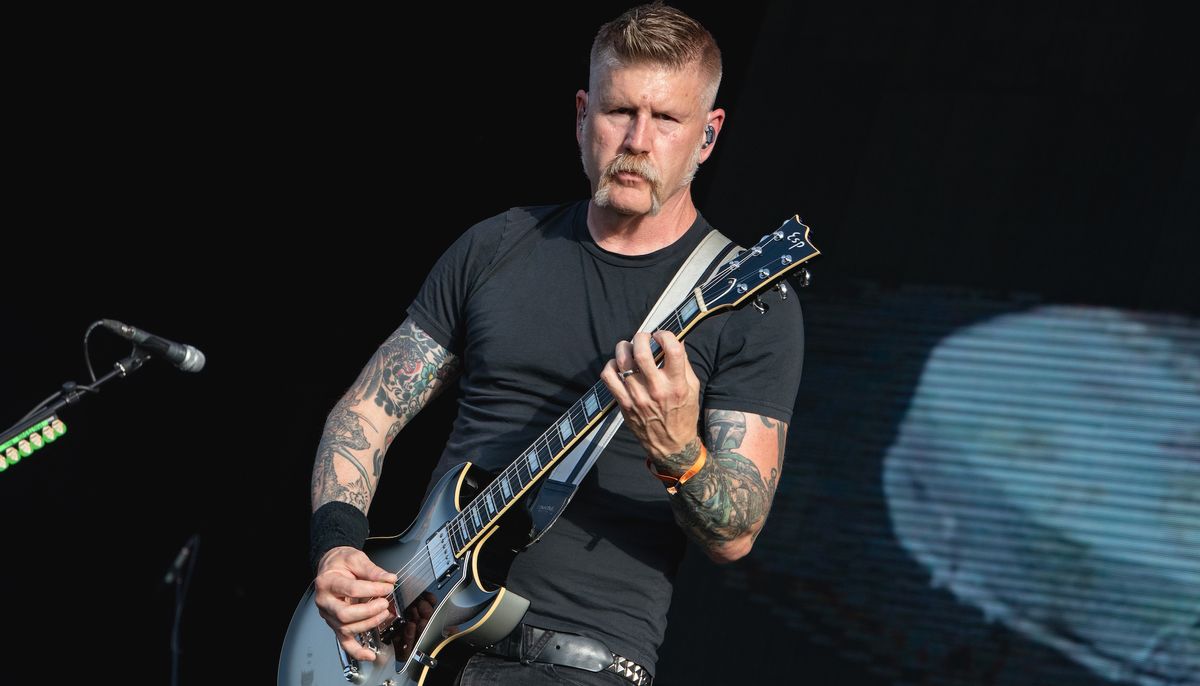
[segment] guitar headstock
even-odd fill
[[[810,227],[804,224],[797,215],[786,221],[775,231],[762,237],[754,246],[742,252],[721,266],[716,275],[701,288],[705,304],[709,310],[721,307],[735,307],[777,281],[821,253],[810,241]]]

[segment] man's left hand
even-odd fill
[[[650,346],[651,334],[637,333],[632,342],[624,341],[617,344],[614,359],[607,363],[601,376],[622,411],[624,418],[654,464],[663,474],[683,473],[678,468],[680,454],[698,451],[699,392],[700,384],[688,360],[684,345],[671,332],[660,330],[652,335],[664,352],[662,368],[657,367]]]

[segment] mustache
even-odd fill
[[[661,176],[657,170],[646,157],[624,153],[620,153],[610,162],[604,172],[604,178],[611,181],[617,174],[622,172],[636,174],[643,177],[653,186],[657,188],[661,185]]]

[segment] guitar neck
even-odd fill
[[[463,552],[512,505],[543,477],[593,428],[613,409],[615,401],[603,380],[599,380],[576,401],[542,434],[496,477],[494,481],[464,508],[450,524],[450,542],[456,552]],[[713,311],[705,307],[700,288],[696,290],[653,330],[668,330],[681,339],[702,319]],[[663,353],[657,341],[650,339],[651,351],[658,362]]]
[[[614,406],[616,402],[601,379],[596,383],[511,463],[473,500],[448,523],[446,535],[456,557],[464,553],[499,517],[557,464]],[[809,228],[795,216],[754,246],[722,265],[716,274],[702,286],[698,287],[653,330],[671,331],[681,340],[703,319],[716,311],[737,306],[819,253],[809,240]],[[652,338],[650,346],[657,364],[661,362],[662,348]]]

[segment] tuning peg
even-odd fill
[[[786,300],[788,295],[788,289],[786,283],[780,280],[773,288],[780,294],[780,300]]]
[[[811,274],[807,268],[801,267],[797,276],[800,287],[808,287],[810,284],[812,279]]]
[[[760,297],[755,297],[751,304],[758,310],[760,314],[764,314],[769,308],[767,304],[762,301]]]

